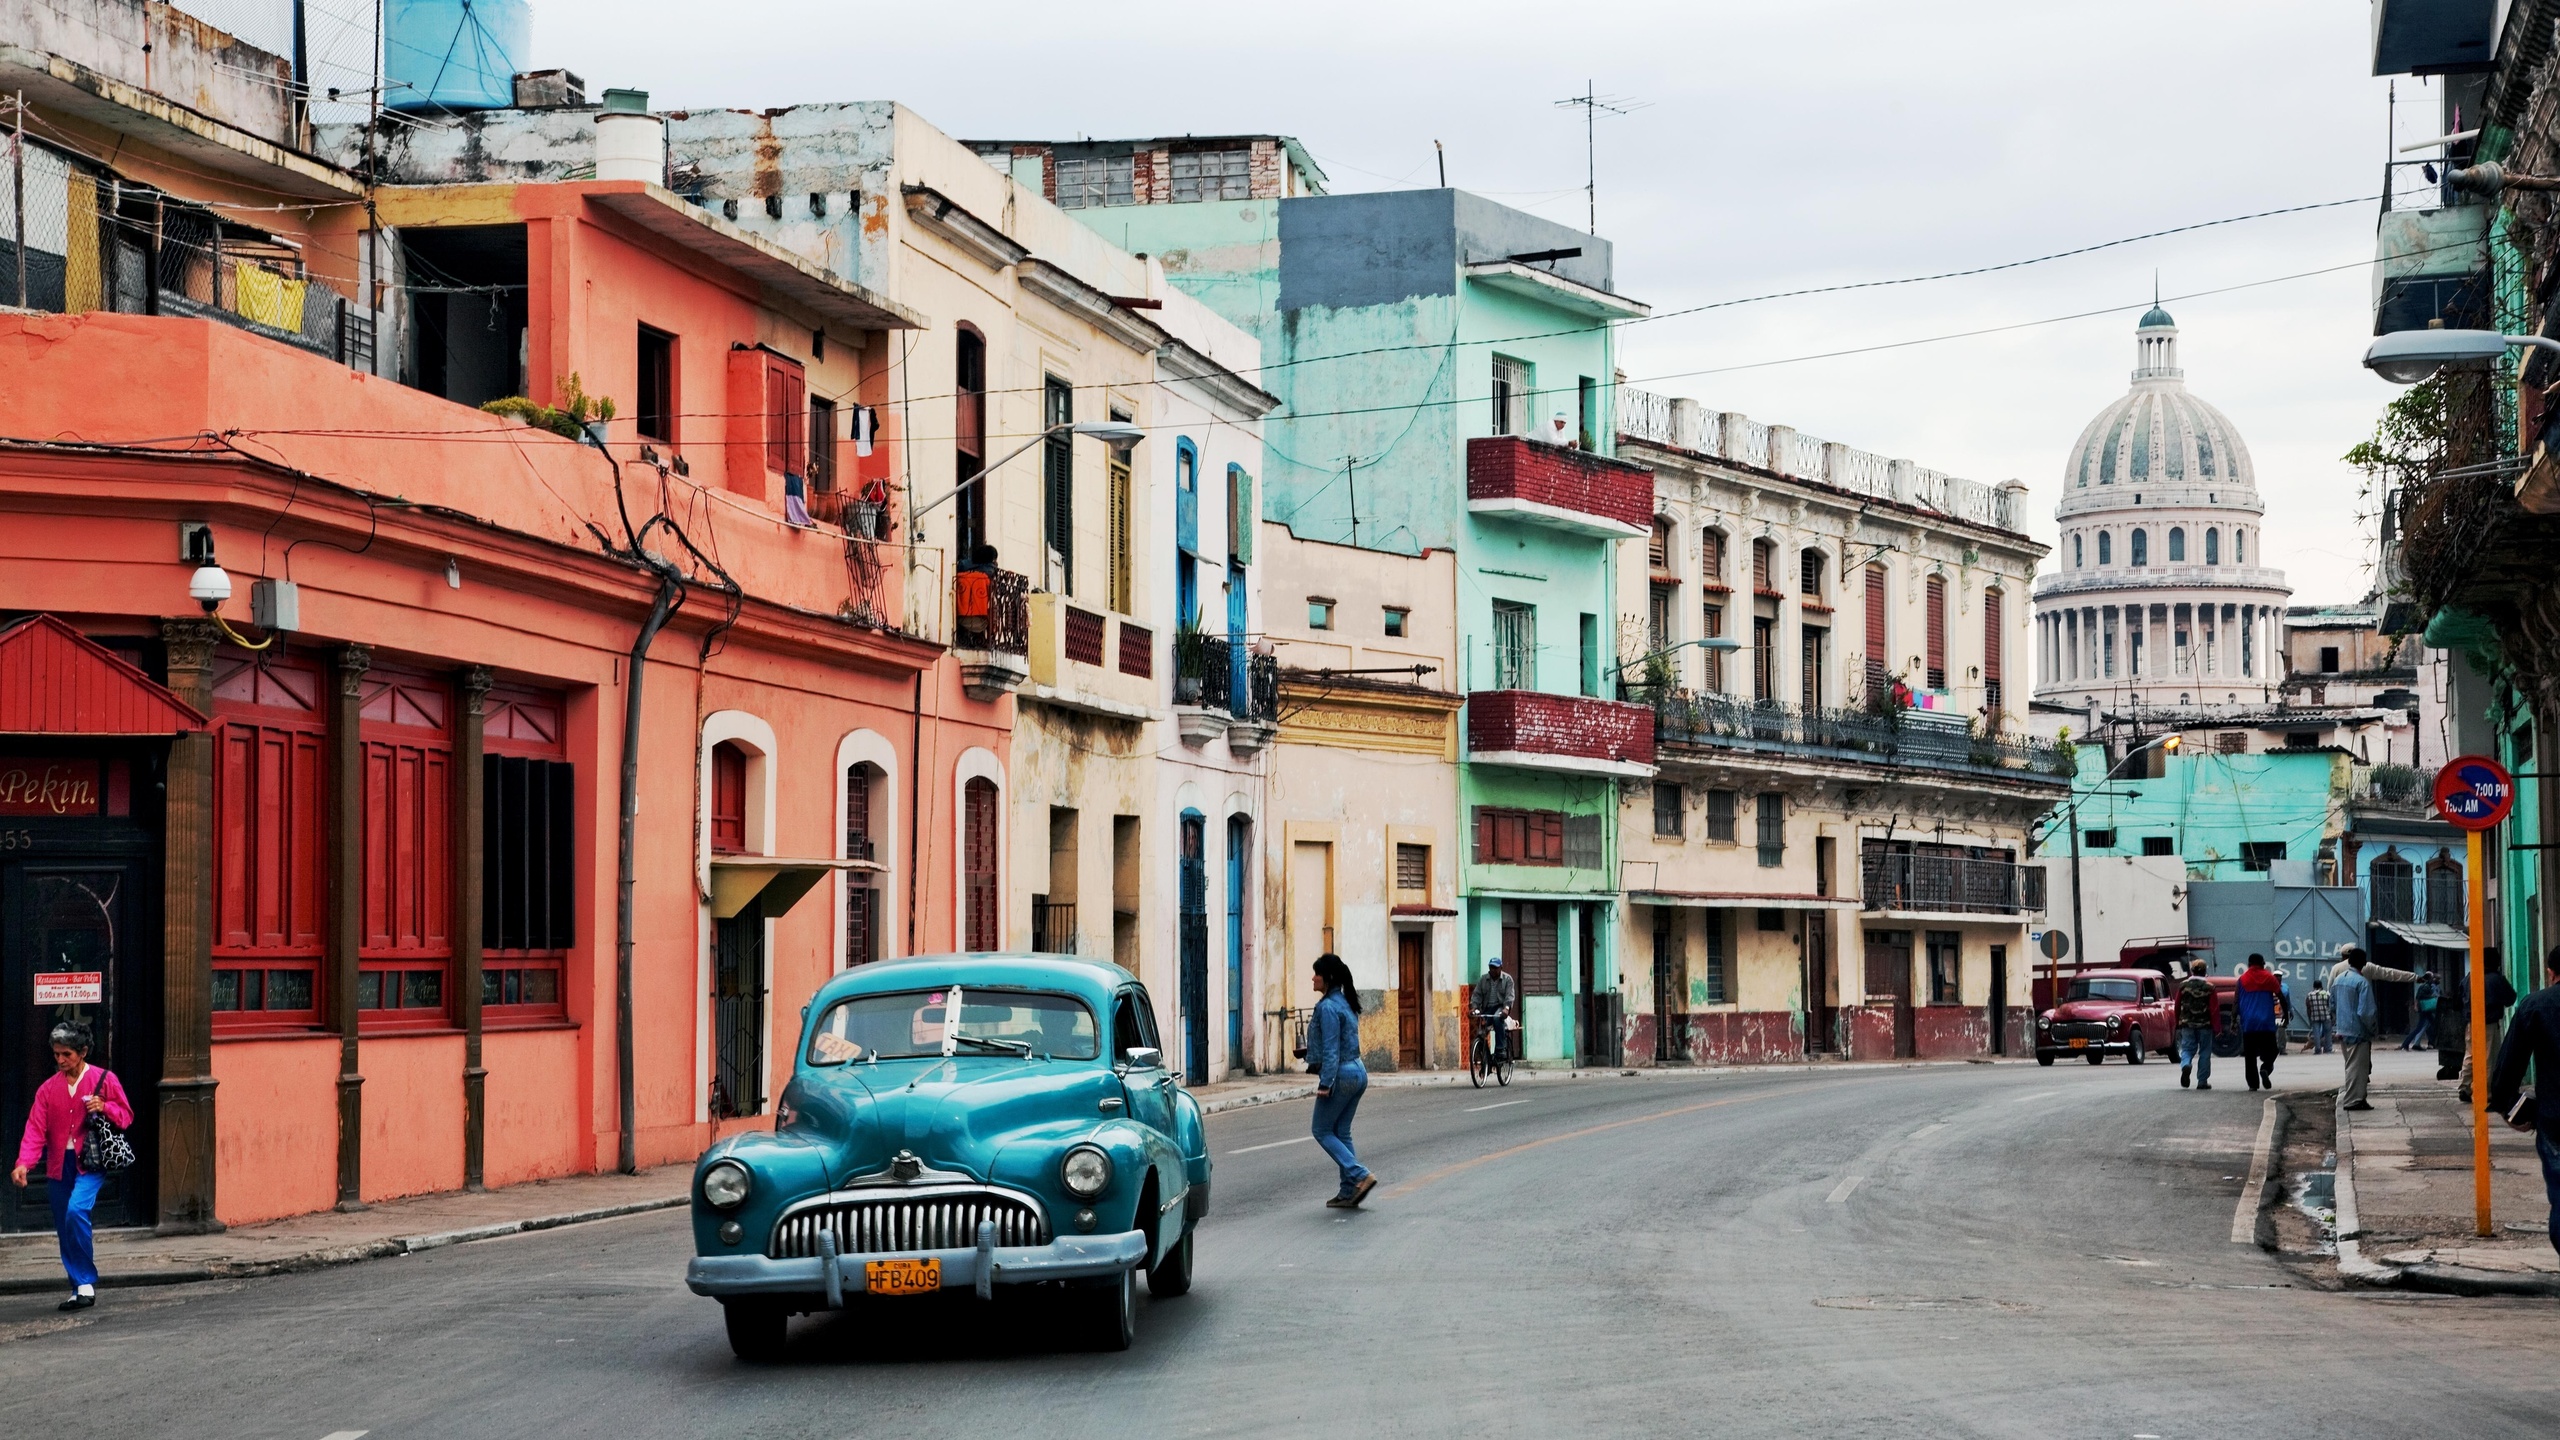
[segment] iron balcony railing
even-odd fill
[[[1225,711],[1237,720],[1267,722],[1276,719],[1278,707],[1277,657],[1252,653],[1249,647],[1228,636],[1186,631],[1174,635],[1174,704]]]
[[[1037,953],[1069,955],[1077,953],[1077,907],[1075,902],[1056,902],[1044,896],[1034,896],[1032,911],[1033,933],[1032,948]]]
[[[955,649],[997,651],[1019,656],[1028,654],[1029,628],[1028,579],[1020,573],[1003,570],[976,572],[964,569],[954,580],[958,621]],[[986,575],[986,608],[983,617],[970,613],[969,599],[977,573]]]
[[[1949,855],[1891,853],[1863,855],[1861,901],[1866,910],[1935,913],[2013,914],[2044,909],[2044,873],[2041,867],[2008,861]]]
[[[1720,694],[1678,690],[1652,696],[1657,747],[1695,746],[1758,749],[1887,764],[2068,779],[2072,768],[2055,746],[2033,739],[1971,734],[1955,728],[1877,711],[1813,707]]]

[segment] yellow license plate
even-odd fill
[[[2085,1048],[2090,1042],[2084,1037],[2080,1038],[2072,1038],[2070,1042],[2071,1048]]]
[[[865,1262],[866,1285],[869,1293],[881,1295],[909,1295],[935,1292],[941,1287],[940,1259],[890,1260]]]

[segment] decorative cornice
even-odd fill
[[[1157,363],[1174,378],[1197,383],[1225,407],[1258,419],[1281,407],[1281,399],[1242,379],[1239,375],[1179,339],[1169,339],[1157,350]]]

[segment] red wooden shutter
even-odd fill
[[[742,854],[746,848],[746,757],[744,751],[734,744],[723,742],[715,747],[713,754],[710,817],[710,843],[714,854]]]
[[[421,680],[390,678],[377,685],[363,707],[365,926],[361,953],[449,954],[453,857],[451,812],[452,760],[446,692]]]
[[[805,374],[797,364],[768,356],[766,379],[766,468],[790,474],[805,474],[806,424]]]
[[[271,969],[314,973],[322,951],[323,869],[324,678],[318,670],[289,657],[270,657],[263,662],[229,653],[216,659],[212,956],[216,970],[247,970],[251,980],[235,983],[242,1008],[222,1015],[219,1023],[306,1023],[316,1016],[316,1004],[261,1010],[266,990],[259,973]]]
[[[1995,686],[2002,678],[2002,652],[2003,600],[2001,592],[1995,589],[1986,592],[1984,599],[1985,656],[1984,665],[1984,679]]]
[[[1487,807],[1479,806],[1474,809],[1474,857],[1477,863],[1491,863],[1494,859],[1493,814]]]
[[[1942,577],[1932,576],[1927,580],[1926,599],[1926,663],[1928,688],[1943,689],[1946,684],[1946,628],[1945,585]]]
[[[1890,670],[1887,634],[1888,579],[1884,565],[1872,563],[1865,567],[1864,597],[1865,601],[1865,652],[1869,678],[1879,677]]]
[[[964,949],[980,951],[997,949],[999,942],[997,918],[997,790],[993,783],[983,778],[970,779],[965,788],[963,851],[965,900]]]

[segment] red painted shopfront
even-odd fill
[[[236,1224],[390,1197],[689,1158],[722,1129],[767,1123],[798,1004],[844,963],[955,944],[966,763],[1008,756],[1012,702],[970,699],[941,644],[881,624],[905,611],[900,572],[839,528],[791,523],[766,444],[742,445],[730,417],[677,404],[646,452],[619,420],[601,450],[205,321],[102,314],[0,317],[0,625],[0,756],[0,901],[8,910],[10,1065],[61,1008],[36,1005],[34,979],[98,958],[113,990],[111,1063],[143,1105],[146,1156],[114,1218],[177,1229]],[[839,296],[787,297],[719,269],[720,237],[666,239],[593,211],[578,185],[480,195],[475,221],[508,212],[535,235],[525,303],[543,353],[602,394],[645,372],[647,346],[712,397],[736,362],[790,332],[861,377],[844,402],[881,403],[889,312],[864,334]],[[201,526],[239,590],[214,625],[191,600],[181,526]],[[736,1007],[715,993],[715,937],[746,916],[755,944]],[[620,954],[626,713],[634,713],[627,1027]],[[299,628],[258,629],[246,593],[258,577],[297,587]],[[882,442],[856,474],[891,474],[897,439],[885,409]],[[14,1200],[0,1226],[40,1223],[42,1198]],[[633,654],[655,611],[675,607],[635,668]],[[44,672],[14,657],[40,644],[65,656]],[[17,814],[68,794],[66,814]],[[642,549],[691,572],[668,581]],[[0,1090],[12,1134],[25,1102]],[[741,1064],[754,1083],[712,1083]]]

